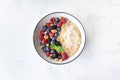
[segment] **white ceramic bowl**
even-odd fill
[[[85,45],[85,40],[86,42],[85,37],[85,32],[82,25],[78,19],[72,15],[68,13],[64,12],[53,12],[55,13],[51,13],[43,17],[38,23],[34,31],[33,40],[35,48],[37,52],[42,58],[48,62],[55,64],[63,64],[68,63],[76,59],[81,53]],[[47,57],[46,56],[44,52],[43,54],[43,51],[39,48],[40,44],[39,35],[39,31],[41,30],[41,26],[47,22],[49,22],[49,19],[53,17],[60,17],[61,16],[66,18],[75,24],[79,29],[81,33],[81,35],[82,41],[78,51],[72,56],[70,57],[66,60],[61,62],[50,59]]]

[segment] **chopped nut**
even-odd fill
[[[62,59],[57,60],[60,62],[62,62]]]
[[[46,46],[49,46],[49,44],[46,44]]]
[[[50,58],[52,55],[53,54],[50,54]]]
[[[54,26],[54,24],[50,24],[50,26]]]
[[[56,58],[54,59],[57,61],[60,59]]]
[[[61,28],[63,28],[65,25],[66,24],[62,24]]]
[[[56,31],[58,30],[54,29],[54,33],[58,32]]]
[[[42,46],[38,47],[41,49],[42,49]]]
[[[46,35],[45,34],[44,39],[47,39],[50,38]]]
[[[51,59],[51,56],[47,57],[50,59]]]
[[[52,33],[54,33],[54,30],[51,30]]]
[[[57,38],[57,41],[59,41],[59,38]]]
[[[63,18],[61,17],[60,15],[59,19]]]

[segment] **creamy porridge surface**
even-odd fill
[[[79,48],[81,43],[81,34],[77,26],[73,23],[67,20],[67,24],[66,22],[63,26],[62,24],[62,28],[61,26],[62,29],[59,36],[58,36],[57,40],[61,42],[63,49],[68,55],[69,57],[75,54]]]

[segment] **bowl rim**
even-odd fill
[[[34,29],[33,36],[33,44],[36,51],[39,56],[43,59],[49,63],[57,65],[60,65],[67,64],[75,60],[80,56],[83,51],[85,47],[86,41],[86,33],[84,28],[79,19],[72,15],[72,14],[65,12],[52,12],[48,14],[41,18],[37,24]],[[83,29],[85,39],[83,47],[79,54],[73,59],[67,62],[63,63],[56,63],[49,61],[48,60],[43,58],[39,53],[37,50],[36,46],[35,45],[35,38],[34,40],[35,36],[34,37],[35,33],[35,32],[40,22],[46,17],[52,14],[56,14],[57,13],[61,13],[66,14],[73,17],[74,18],[80,23]]]

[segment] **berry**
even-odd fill
[[[64,52],[62,55],[62,60],[66,60],[68,57],[68,55]]]
[[[58,55],[58,59],[61,59],[63,57],[60,55]]]
[[[51,39],[54,35],[54,33],[50,32],[49,35]]]
[[[40,42],[40,46],[41,45],[44,43]]]
[[[55,59],[53,58],[57,58],[58,54],[54,53],[53,55],[52,53],[52,58]]]
[[[41,29],[40,34],[44,34],[45,32],[46,31],[42,30]]]
[[[57,30],[59,33],[61,30],[61,28],[58,27]]]
[[[50,52],[46,52],[46,56],[49,57],[50,56]]]
[[[44,38],[42,41],[43,44],[46,44],[47,42],[46,38],[45,40]]]
[[[50,31],[50,29],[46,29],[46,33],[49,33]]]
[[[46,23],[47,28],[50,28],[50,23]]]
[[[40,40],[42,41],[44,38],[44,34],[41,34],[39,37]]]
[[[55,42],[56,46],[61,46],[61,43],[57,41],[56,40],[56,44]]]
[[[44,54],[45,53],[47,52],[46,47],[43,48],[43,49]]]
[[[45,24],[42,28],[42,30],[46,30],[47,28]]]
[[[56,20],[55,21],[59,22],[60,21],[58,17],[54,19]]]
[[[42,43],[41,47],[42,45],[42,48],[44,48],[46,47],[46,45]]]
[[[54,29],[57,29],[57,25],[54,25]]]
[[[65,23],[68,21],[66,19],[62,17],[60,20],[60,22]]]
[[[50,53],[54,54],[56,52],[53,48],[50,52]]]
[[[55,32],[55,37],[58,37],[59,35],[58,31],[56,34]]]
[[[52,18],[50,19],[50,23],[52,23],[53,24],[55,20],[56,19]]]
[[[55,40],[53,40],[52,39],[51,44],[55,44]]]
[[[61,27],[63,23],[62,22],[58,22],[57,26],[60,27]]]
[[[54,25],[57,25],[59,23],[56,21],[54,21]]]
[[[50,47],[48,46],[46,46],[46,50],[49,51],[50,51]]]
[[[56,40],[56,37],[53,37],[52,40]]]
[[[49,37],[48,39],[48,44],[50,44],[51,43],[51,39]]]

